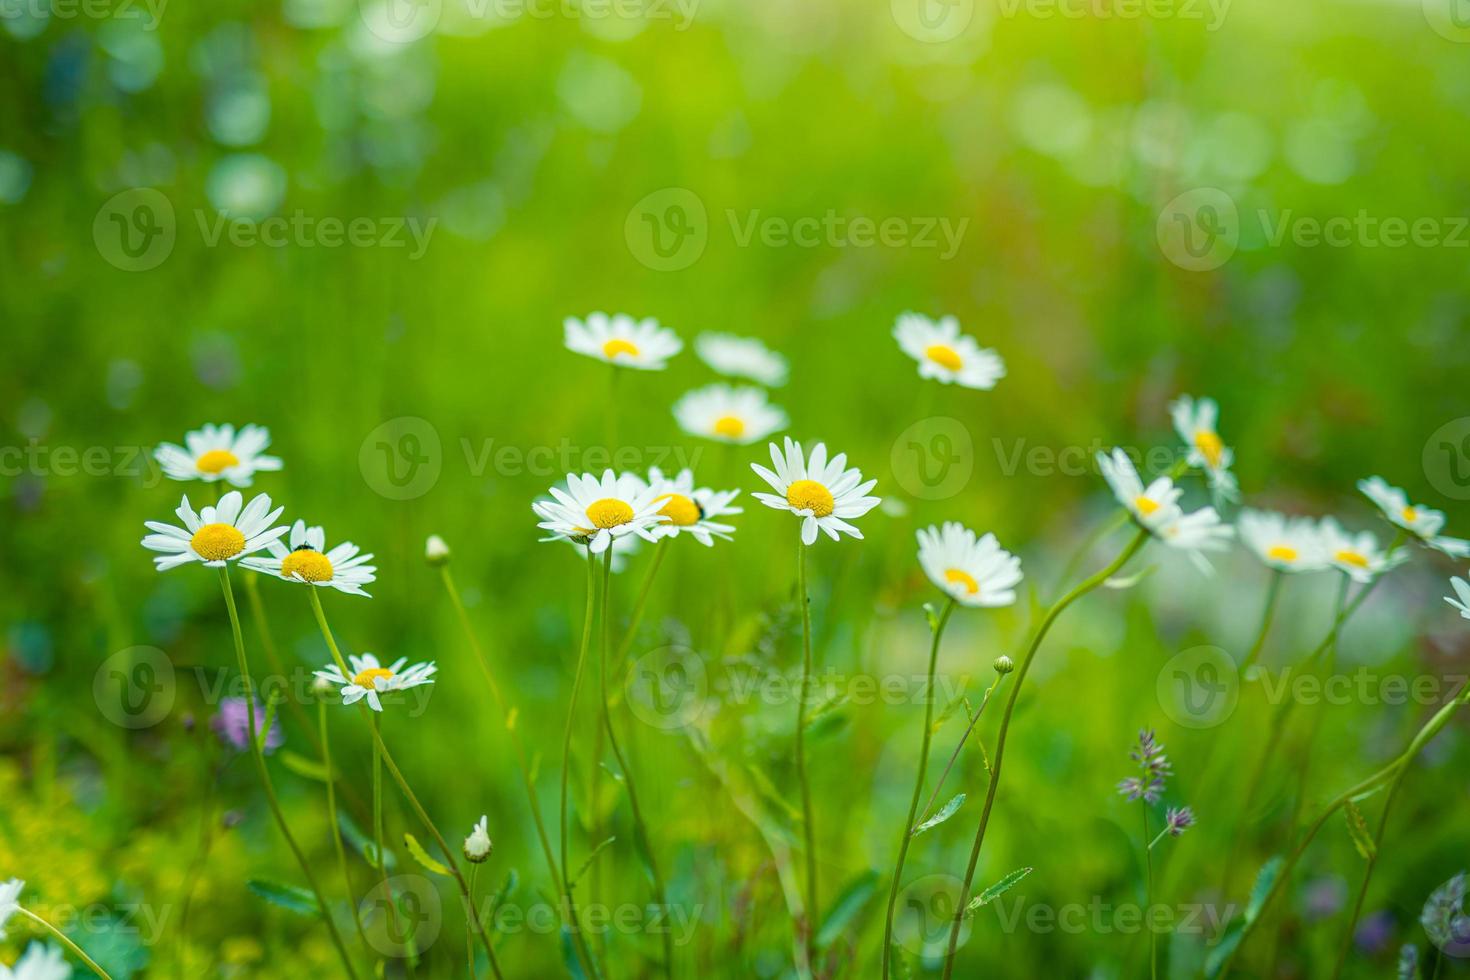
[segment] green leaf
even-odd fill
[[[1137,585],[1152,574],[1160,567],[1156,564],[1146,566],[1140,571],[1131,576],[1110,578],[1103,583],[1106,588],[1120,591],[1130,589]]]
[[[793,822],[799,822],[802,817],[801,811],[785,799],[765,772],[753,764],[747,764],[746,768],[757,788],[763,797],[785,813],[786,817]]]
[[[604,840],[593,849],[570,882],[569,887],[574,888],[589,869],[594,861],[602,851],[608,847],[616,840],[615,835]]]
[[[271,903],[302,916],[315,917],[322,913],[313,893],[298,887],[261,879],[250,879],[247,883],[248,889]]]
[[[1032,873],[1033,867],[1025,867],[1012,872],[977,895],[967,906],[965,911],[967,915],[972,914],[977,910],[994,900]]]
[[[1376,845],[1370,833],[1365,820],[1361,812],[1353,802],[1348,801],[1344,810],[1349,833],[1360,856],[1366,860],[1373,860],[1376,855]]]
[[[1278,855],[1268,860],[1261,868],[1251,890],[1244,918],[1247,924],[1253,923],[1260,913],[1273,887],[1283,865],[1283,859]]]
[[[302,777],[325,783],[331,780],[332,774],[320,761],[307,758],[289,750],[283,749],[275,755],[287,769]]]
[[[931,633],[938,631],[938,616],[934,606],[929,603],[924,603],[922,607]]]
[[[377,851],[375,843],[363,833],[344,810],[338,809],[338,822],[344,838],[361,854],[371,867],[378,868],[376,857]],[[396,856],[389,850],[385,856],[386,869],[391,870],[396,866]]]
[[[431,872],[446,877],[451,876],[450,869],[443,864],[429,855],[412,834],[405,832],[403,836],[405,844],[410,854],[422,867]]]
[[[845,887],[835,900],[820,928],[816,941],[819,948],[826,948],[843,933],[873,895],[877,888],[879,877],[877,872],[869,870],[859,875]]]
[[[931,817],[921,823],[912,830],[910,836],[915,837],[945,822],[953,816],[966,800],[966,794],[960,793],[950,800]]]

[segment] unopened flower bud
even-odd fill
[[[450,557],[450,550],[443,538],[438,535],[430,535],[426,541],[425,556],[428,563],[432,566],[440,566],[446,564]]]
[[[1008,656],[1003,655],[996,658],[993,663],[993,669],[999,674],[1003,676],[1015,670],[1013,660]]]
[[[486,860],[492,851],[493,845],[487,831],[488,817],[483,815],[473,829],[470,835],[465,838],[463,850],[466,859],[473,863],[480,863]]]

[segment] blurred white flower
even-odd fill
[[[625,314],[617,314],[611,317],[601,312],[593,312],[584,321],[569,317],[564,320],[565,345],[568,349],[618,366],[646,370],[664,370],[668,360],[682,350],[683,343],[671,329],[661,327],[653,317],[637,320]]]
[[[765,439],[788,426],[788,417],[782,409],[770,404],[763,389],[749,386],[735,387],[718,383],[686,393],[673,407],[673,414],[680,427],[689,434],[727,443],[746,445]]]
[[[746,378],[771,387],[782,386],[787,380],[788,366],[785,358],[765,346],[760,340],[723,333],[703,333],[696,338],[695,349],[697,356],[714,371],[723,375]]]
[[[380,695],[431,683],[438,667],[432,662],[422,663],[407,667],[407,658],[401,658],[385,668],[372,653],[365,653],[361,656],[348,656],[348,663],[353,675],[347,677],[335,663],[314,672],[314,676],[339,686],[344,706],[353,704],[365,697],[373,711],[383,711]]]
[[[1181,439],[1190,447],[1187,461],[1190,466],[1204,470],[1218,500],[1238,500],[1238,485],[1230,469],[1233,462],[1233,450],[1225,446],[1218,432],[1218,405],[1213,399],[1205,398],[1196,400],[1185,394],[1170,406],[1174,426]]]
[[[1003,360],[995,351],[981,348],[973,338],[961,333],[956,317],[946,316],[936,322],[921,314],[905,312],[898,317],[892,332],[901,349],[917,362],[920,377],[973,389],[991,390],[1006,372]]]
[[[164,442],[153,453],[165,475],[174,480],[202,480],[209,483],[224,480],[237,487],[249,487],[256,472],[281,470],[281,459],[262,453],[270,444],[269,430],[251,423],[236,432],[233,425],[206,424],[202,428],[185,433],[185,446]]]
[[[1458,598],[1450,597],[1445,597],[1446,601],[1460,612],[1463,618],[1470,619],[1470,583],[1463,579],[1456,577],[1451,579],[1451,584]]]
[[[1160,529],[1175,522],[1182,515],[1178,503],[1182,493],[1168,476],[1160,476],[1145,488],[1133,462],[1123,449],[1115,448],[1110,455],[1099,451],[1096,458],[1099,469],[1117,499],[1146,530],[1158,535]]]
[[[1016,598],[1014,588],[1022,579],[1019,559],[999,546],[994,535],[988,533],[977,540],[976,533],[957,522],[947,522],[941,527],[934,526],[916,531],[920,565],[931,582],[962,605],[976,607],[998,607],[1013,604]]]
[[[1322,570],[1328,566],[1329,560],[1324,550],[1317,526],[1311,519],[1299,517],[1289,518],[1279,513],[1247,509],[1239,514],[1238,525],[1242,542],[1269,567],[1287,572],[1305,572]]]
[[[425,557],[430,565],[442,565],[450,559],[450,550],[445,540],[437,534],[428,536],[425,547]]]
[[[1331,516],[1322,519],[1318,529],[1322,552],[1331,565],[1360,584],[1367,584],[1380,575],[1409,561],[1408,553],[1399,549],[1391,553],[1381,549],[1377,539],[1371,532],[1364,531],[1355,534],[1347,531]]]
[[[1440,511],[1419,505],[1411,504],[1403,490],[1390,485],[1382,477],[1375,476],[1359,482],[1358,488],[1375,503],[1391,523],[1411,533],[1424,544],[1455,558],[1470,557],[1470,541],[1439,535],[1445,524],[1445,515]]]

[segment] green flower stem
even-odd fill
[[[111,980],[109,974],[68,937],[49,922],[40,916],[21,906],[15,906],[15,913],[20,915],[39,926],[55,938],[74,956],[78,959],[98,977],[104,980]]]
[[[1286,573],[1278,568],[1273,570],[1259,627],[1254,642],[1239,667],[1240,672],[1244,672],[1256,662],[1262,652],[1273,621]]]
[[[369,714],[369,721],[374,737],[372,764],[372,822],[374,845],[374,858],[389,910],[390,919],[396,924],[398,912],[393,891],[388,875],[384,843],[382,793],[382,758],[379,749],[380,741],[377,714]]]
[[[950,757],[921,813],[924,819],[933,814],[933,808],[948,777],[962,750],[999,686],[1004,680],[1005,675],[997,673],[996,678],[986,690],[979,707],[974,713]]]
[[[356,975],[350,956],[332,917],[330,908],[305,856],[291,832],[275,792],[257,735],[254,685],[245,652],[241,627],[227,566],[221,565],[219,569],[220,580],[230,620],[247,710],[250,750],[269,805],[281,832],[298,863],[317,901],[321,917],[340,956],[348,976],[355,979]]]
[[[484,947],[494,975],[500,979],[502,975],[493,946],[474,905],[468,883],[461,871],[453,851],[444,839],[398,767],[380,733],[376,715],[365,701],[360,701],[357,706],[369,722],[369,729],[374,742],[375,755],[386,767],[423,826],[439,847],[464,900],[466,914]],[[315,617],[335,663],[345,676],[350,677],[349,668],[340,651],[327,621],[317,593],[317,587],[308,585],[307,590]],[[380,867],[386,867],[385,854],[380,838],[377,857]]]
[[[1367,859],[1362,881],[1349,919],[1346,925],[1331,980],[1337,980],[1341,976],[1364,905],[1370,882],[1380,854],[1390,813],[1403,780],[1408,771],[1407,765],[1397,773],[1389,784],[1382,813],[1375,835],[1375,849]]]
[[[358,912],[357,904],[342,840],[336,802],[336,775],[333,767],[327,721],[327,707],[325,699],[318,699],[318,728],[324,768],[326,772],[326,789],[329,820],[334,849],[353,919],[360,941],[366,946],[366,939]]]
[[[242,575],[248,603],[262,649],[265,653],[269,668],[278,676],[284,678],[288,675],[272,637],[264,605],[261,599],[257,573],[251,572]],[[315,743],[318,735],[305,708],[294,698],[287,698],[287,703],[300,729]],[[322,744],[316,744],[312,747],[320,754],[323,750]]]
[[[1099,587],[1124,567],[1147,543],[1150,534],[1141,528],[1133,539],[1112,563],[1084,581],[1062,597],[1047,611],[1018,667],[1016,679],[1008,698],[999,730],[991,776],[981,817],[971,851],[950,934],[943,976],[946,980],[953,975],[959,936],[980,852],[1000,781],[1006,741],[1014,711],[1024,681],[1042,642],[1061,613],[1078,599]]]
[[[599,659],[601,706],[601,717],[612,751],[622,773],[629,800],[635,831],[648,864],[657,899],[664,910],[668,910],[666,887],[659,869],[639,803],[632,769],[623,755],[608,709],[607,683],[608,679],[607,662],[611,644],[611,597],[610,592],[612,552],[610,547],[604,554],[602,601],[602,628],[601,655]],[[673,941],[671,931],[665,928],[662,932],[665,976],[673,976]],[[652,581],[651,571],[644,584]],[[646,589],[640,599],[646,599]],[[661,553],[663,540],[658,547]]]
[[[885,927],[882,951],[882,975],[885,979],[889,976],[894,913],[904,865],[910,844],[927,771],[928,758],[932,739],[937,657],[943,632],[956,606],[956,600],[950,596],[937,620],[932,625],[932,638],[927,677],[925,713],[918,767],[909,810],[901,832],[898,853],[891,883],[885,917]]]
[[[795,738],[796,762],[801,796],[807,889],[803,946],[806,955],[808,972],[814,977],[817,973],[816,921],[819,914],[817,870],[813,813],[805,750],[805,732],[813,659],[807,571],[807,546],[798,539],[798,585],[803,631],[803,670],[798,703],[798,712]]]
[[[576,664],[564,732],[559,791],[560,795],[560,844],[559,863],[563,874],[560,880],[568,929],[586,961],[584,965],[594,977],[598,975],[592,963],[591,949],[583,935],[573,894],[569,858],[569,798],[568,785],[571,763],[571,751],[577,700],[582,686],[595,609],[595,579],[596,557],[589,550],[587,557],[587,598],[582,637]]]
[[[477,973],[475,965],[475,956],[472,930],[467,916],[466,925],[466,947],[468,963],[468,975],[471,980],[477,980]],[[480,864],[474,862],[471,868],[469,881],[470,899],[473,908],[475,904],[475,895]]]
[[[1145,847],[1145,916],[1151,915],[1153,889],[1153,881],[1152,842]],[[1157,980],[1157,933],[1153,928],[1149,928],[1150,977]],[[1142,841],[1149,841],[1148,820],[1148,803],[1146,799],[1140,799],[1142,818]]]

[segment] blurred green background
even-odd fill
[[[1109,445],[1174,446],[1166,405],[1181,392],[1217,397],[1247,502],[1376,526],[1353,482],[1377,471],[1469,532],[1465,405],[1469,45],[1449,2],[1087,4],[938,1],[563,5],[457,0],[380,8],[370,0],[72,5],[15,0],[0,7],[0,289],[4,682],[0,687],[0,877],[22,876],[38,910],[100,909],[69,932],[117,975],[311,977],[338,970],[321,925],[258,899],[248,878],[300,882],[247,764],[211,743],[209,698],[192,671],[233,672],[228,625],[213,576],[193,567],[157,575],[139,544],[142,524],[210,491],[159,480],[147,454],[205,421],[266,424],[286,468],[255,482],[288,510],[378,554],[374,599],[325,596],[345,650],[438,661],[440,676],[423,716],[388,713],[383,730],[446,838],[456,842],[484,812],[496,845],[481,893],[516,873],[518,906],[540,904],[550,890],[506,736],[422,542],[444,534],[476,629],[517,703],[549,817],[586,578],[571,547],[540,543],[529,503],[616,435],[637,465],[692,460],[703,484],[758,488],[747,466],[764,447],[728,451],[679,433],[668,408],[681,392],[715,378],[688,347],[665,372],[623,378],[561,347],[561,319],[599,309],[657,317],[687,340],[711,329],[760,337],[791,359],[791,381],[771,396],[792,414],[792,435],[847,452],[890,503],[862,520],[866,541],[821,542],[811,555],[818,661],[843,677],[922,677],[928,647],[913,529],[950,518],[993,532],[1023,559],[1030,589],[1049,600],[1068,559],[1110,512],[1102,481],[1045,455]],[[1062,619],[1028,681],[977,882],[1029,865],[1022,907],[1142,902],[1136,809],[1113,792],[1138,727],[1157,727],[1178,770],[1167,801],[1194,805],[1201,825],[1161,850],[1156,901],[1243,904],[1253,869],[1285,846],[1295,818],[1394,755],[1433,707],[1358,699],[1325,707],[1311,765],[1300,762],[1301,732],[1252,811],[1240,813],[1241,788],[1263,747],[1267,708],[1248,695],[1227,726],[1196,730],[1175,723],[1155,687],[1171,656],[1204,643],[1241,655],[1253,637],[1268,574],[1245,553],[1225,557],[1212,579],[1151,552],[1164,568],[1134,589],[1091,596]],[[797,848],[791,700],[741,693],[740,677],[799,666],[794,521],[749,501],[734,543],[671,548],[615,696],[674,903],[699,921],[675,960],[679,976],[792,976],[791,928],[770,843]],[[886,890],[917,752],[923,705],[913,699],[836,707],[812,738],[822,892],[852,899],[829,921],[832,974],[876,976]],[[1429,950],[1418,908],[1466,859],[1466,732],[1457,724],[1433,745],[1400,793],[1348,976],[1386,976],[1402,943]],[[1343,637],[1342,667],[1411,678],[1464,676],[1468,644],[1443,596],[1451,565],[1423,552],[1378,592]],[[1335,820],[1243,959],[1252,976],[1328,974],[1363,863]],[[960,953],[962,975],[1126,977],[1146,973],[1145,937],[1113,927],[1039,930],[983,914]],[[903,309],[954,315],[1010,368],[993,393],[943,389],[919,379],[888,333]],[[113,725],[94,685],[100,665],[138,645],[161,649],[176,673],[166,712],[144,729]],[[1029,600],[1011,610],[956,615],[940,669],[976,701],[997,653],[1017,653],[1035,619]],[[673,644],[703,665],[697,720],[660,726],[633,712],[639,659]],[[986,778],[980,754],[967,751],[949,787],[972,801],[913,847],[905,879],[962,873]],[[604,775],[596,810],[615,836],[584,886],[607,903],[651,901],[618,783]],[[1289,665],[1325,635],[1335,584],[1326,574],[1290,581],[1265,661]],[[287,811],[338,902],[322,787],[276,755],[271,766]],[[294,670],[327,659],[300,589],[260,582],[274,643]],[[351,712],[331,714],[347,809],[365,826],[371,745]],[[401,500],[375,447],[407,431],[432,434],[427,483]],[[565,968],[558,937],[521,929],[499,941],[510,976],[550,976]],[[442,879],[443,925],[416,974],[464,976],[463,916]],[[610,976],[653,976],[658,939],[638,930],[603,937]],[[1209,934],[1166,941],[1168,976],[1197,976]],[[282,709],[292,758],[314,759],[309,703]],[[624,622],[650,554],[645,547],[615,583],[615,616]],[[899,240],[871,245],[826,227],[896,218]],[[936,491],[912,443],[935,455],[952,446],[960,474]],[[823,222],[814,244],[774,244],[748,229]],[[322,222],[366,220],[360,244],[323,245]],[[389,838],[418,827],[390,791]],[[271,217],[288,222],[280,244],[246,238]],[[962,726],[953,714],[934,739],[941,765]],[[246,615],[247,650],[264,673],[258,618]],[[1244,841],[1233,881],[1219,888],[1237,827]],[[584,739],[574,787],[584,817],[587,755]],[[15,925],[0,957],[10,961],[31,935]],[[1314,243],[1312,227],[1335,220],[1344,237]],[[1385,218],[1422,231],[1395,246]],[[907,966],[938,975],[916,940]],[[1087,556],[1100,565],[1122,541],[1108,537]],[[358,898],[373,876],[353,853]]]

